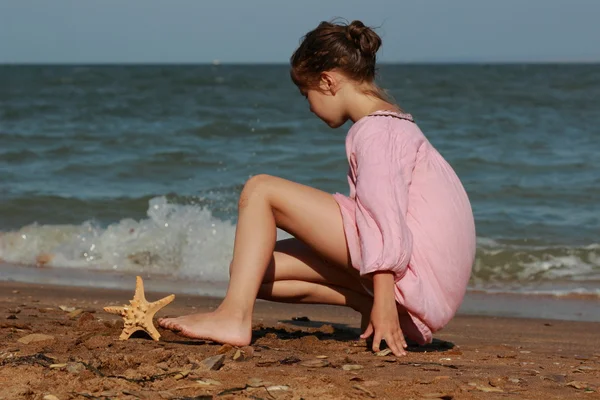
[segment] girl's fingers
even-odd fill
[[[402,356],[406,355],[406,351],[407,345],[403,334],[400,329],[394,330],[384,333],[374,328],[372,324],[369,324],[366,330],[361,336],[363,339],[373,335],[372,351],[376,352],[380,351],[380,347],[382,339],[384,340],[395,356]]]
[[[382,336],[379,332],[375,331],[374,338],[373,342],[372,349],[374,352],[379,352],[380,350],[380,341],[381,343]]]
[[[401,356],[403,352],[400,347],[398,342],[392,336],[391,340],[386,340],[386,342],[392,351],[395,356]]]
[[[402,356],[406,355],[404,339],[403,341],[403,336],[400,332],[398,340],[396,341],[398,345],[399,351]]]
[[[373,334],[373,326],[370,322],[364,333],[363,333],[359,336],[363,339],[365,339],[369,337]]]
[[[397,340],[401,345],[403,349],[407,348],[407,344],[403,333],[401,329],[398,329],[394,331],[394,335]]]
[[[403,334],[400,332],[395,332],[394,337],[394,341],[397,347],[400,354],[401,355],[406,355],[406,351],[404,349],[407,347],[404,338]]]
[[[400,331],[399,333],[398,331],[399,339],[399,340],[402,346],[402,348],[406,349],[407,348],[407,344],[403,333]]]

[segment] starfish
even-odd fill
[[[121,340],[126,340],[135,332],[139,330],[143,330],[149,334],[154,340],[158,341],[161,336],[154,326],[152,320],[155,313],[173,301],[176,296],[172,294],[157,301],[150,303],[145,299],[143,282],[141,276],[136,276],[136,287],[134,297],[130,302],[130,305],[118,306],[110,306],[104,307],[104,311],[113,314],[121,315],[124,320],[124,328],[119,338]]]

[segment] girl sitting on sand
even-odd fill
[[[354,123],[346,136],[346,150],[349,163],[349,196],[328,193],[273,176],[257,175],[248,180],[240,194],[237,227],[227,295],[214,312],[158,320],[161,327],[181,332],[185,336],[242,346],[250,343],[253,308],[257,298],[288,303],[313,303],[348,306],[362,314],[362,338],[373,336],[372,349],[377,352],[383,339],[396,356],[405,354],[405,336],[421,344],[430,343],[433,333],[445,326],[454,315],[464,296],[475,254],[475,231],[473,215],[467,195],[454,171],[425,137],[411,116],[394,104],[374,82],[377,51],[382,43],[380,37],[359,20],[348,25],[324,22],[307,34],[291,58],[291,78],[308,101],[311,111],[332,128],[341,127],[348,119]],[[295,237],[276,242],[276,226],[288,232]]]

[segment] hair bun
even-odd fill
[[[370,28],[366,26],[359,20],[355,20],[346,26],[346,35],[347,39],[354,43],[357,49],[365,56],[373,58],[380,47],[382,42],[380,37]]]

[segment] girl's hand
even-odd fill
[[[388,346],[396,356],[401,356],[406,355],[405,349],[407,346],[403,333],[400,326],[398,315],[393,289],[394,282],[392,273],[379,273],[374,275],[375,298],[371,314],[370,322],[366,330],[360,337],[365,339],[374,334],[372,349],[375,352],[379,352],[381,340],[385,340]]]

